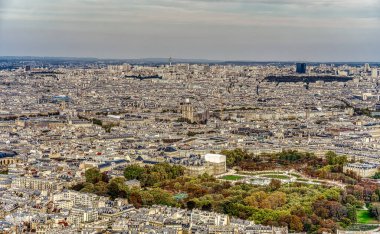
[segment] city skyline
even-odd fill
[[[200,0],[192,1],[185,0],[175,1],[170,0],[144,1],[129,0],[125,1],[114,0],[110,1],[97,0],[67,1],[55,1],[37,0],[32,3],[24,0],[0,0],[0,55],[7,56],[91,57],[120,59],[137,58],[164,58],[168,57],[219,60],[280,61],[373,61],[380,61],[380,49],[377,45],[377,39],[380,35],[380,4],[379,0],[353,1],[343,1],[339,0],[329,1],[321,0],[306,3],[298,0],[270,1],[253,0],[225,1]]]
[[[42,234],[89,233],[252,234],[325,233],[349,234],[380,233],[380,46],[380,0],[192,0],[0,0],[0,234],[35,233]]]

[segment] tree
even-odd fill
[[[380,203],[376,202],[375,203],[371,203],[370,207],[369,208],[371,215],[376,218],[376,219],[380,221]]]
[[[269,185],[269,189],[272,191],[274,191],[280,188],[281,186],[281,181],[276,179],[272,179]]]
[[[102,121],[98,119],[92,119],[93,124],[95,124],[101,126],[103,125]]]
[[[356,199],[356,197],[350,194],[349,194],[345,197],[345,201],[346,203],[351,205],[355,207],[359,207],[362,206],[361,202]]]
[[[262,201],[266,199],[268,196],[269,195],[265,192],[263,191],[259,191],[252,194],[253,195],[247,196],[244,200],[244,202],[248,205],[256,208],[261,207],[262,207]]]
[[[186,205],[187,209],[192,210],[195,208],[196,208],[196,202],[192,200],[191,200],[187,202]]]
[[[177,191],[180,191],[182,187],[182,185],[178,182],[177,181],[174,185],[174,189]]]
[[[304,155],[301,153],[297,151],[291,150],[285,150],[275,155],[277,156],[279,160],[284,161],[291,161],[289,162],[299,161]]]
[[[286,204],[287,200],[286,195],[285,193],[276,191],[268,196],[265,200],[268,200],[269,205],[270,203],[270,208],[272,209],[276,209],[280,207],[281,207]]]
[[[340,226],[344,228],[346,228],[352,224],[352,221],[348,218],[343,218],[340,223]]]
[[[154,204],[154,196],[148,191],[141,191],[140,194],[142,202],[143,205],[146,206],[150,206]]]
[[[248,153],[248,151],[238,148],[237,148],[233,150],[222,150],[220,153],[226,156],[226,163],[228,167],[231,167],[236,166],[242,161],[251,157],[252,157],[252,155]]]
[[[352,223],[356,223],[357,221],[357,217],[356,213],[357,211],[355,206],[349,204],[345,207],[347,207],[347,218],[350,219]]]
[[[327,198],[325,199],[331,200],[338,201],[340,197],[340,192],[341,192],[339,188],[332,188],[327,190],[322,194]]]
[[[184,167],[183,167],[179,165],[172,165],[170,168],[170,173],[171,179],[174,179],[180,176],[184,175],[185,170]]]
[[[132,191],[129,197],[129,201],[134,207],[139,208],[143,205],[142,197],[141,196],[138,190],[132,190]]]
[[[136,164],[135,164],[127,166],[124,170],[124,177],[128,180],[132,180],[134,179],[141,180],[141,179],[143,175],[146,171],[145,168],[142,167]]]
[[[326,201],[328,200],[320,199],[316,201],[315,201],[313,205],[314,213],[319,217],[323,219],[326,219],[330,217],[330,213],[328,208],[324,205],[328,202]]]
[[[148,174],[143,174],[142,179],[142,184],[145,186],[152,186],[157,183],[164,180],[165,175],[163,173],[157,172],[151,172]]]
[[[94,191],[94,185],[91,183],[86,182],[84,185],[84,186],[80,191],[80,192],[89,193],[93,193]]]
[[[325,153],[325,157],[329,165],[334,165],[335,163],[335,159],[337,156],[337,154],[336,153],[332,151],[329,151]]]
[[[354,196],[359,200],[362,200],[364,197],[364,188],[362,186],[358,185],[354,185],[353,187],[353,191],[352,191]]]
[[[93,167],[86,170],[85,173],[86,182],[94,184],[102,180],[102,176],[103,177],[98,168]]]
[[[164,190],[159,188],[155,188],[148,191],[153,196],[154,200],[154,204],[157,204],[169,206],[174,206],[176,203],[175,199],[173,198],[172,194],[171,194]]]
[[[107,188],[108,184],[106,182],[100,181],[94,185],[94,189],[96,194],[102,196],[106,196],[108,192],[108,186]]]
[[[128,186],[125,185],[125,178],[121,177],[117,177],[112,179],[107,186],[108,190],[108,195],[113,199],[118,198],[116,197],[127,198],[130,194],[130,192]]]
[[[325,157],[329,165],[337,165],[342,166],[348,162],[347,156],[343,155],[338,156],[335,152],[331,151],[328,151],[325,155]]]
[[[85,184],[86,183],[79,183],[74,185],[70,188],[76,191],[79,191],[84,188]]]
[[[173,165],[173,166],[167,163],[160,163],[151,167],[147,167],[143,173],[141,173],[141,170],[136,167],[137,168],[128,168],[126,171],[126,175],[130,178],[134,178],[133,177],[128,175],[136,175],[136,170],[140,178],[141,183],[146,187],[147,186],[152,186],[157,183],[162,182],[169,179],[174,179],[183,175],[184,173],[184,168],[181,166],[177,165]]]
[[[376,172],[374,176],[373,175],[373,179],[380,179],[380,172]]]
[[[298,216],[292,215],[291,215],[289,219],[289,226],[290,230],[295,230],[293,231],[299,232],[303,231],[303,225],[302,221]]]
[[[212,204],[211,203],[207,203],[207,204],[202,205],[201,209],[204,211],[211,211],[212,209]]]
[[[331,219],[327,219],[325,220],[321,220],[320,224],[322,228],[323,228],[327,229],[327,233],[335,233],[336,227],[337,229],[337,224]]]
[[[376,193],[372,193],[371,198],[371,202],[378,202],[379,201],[379,197]]]

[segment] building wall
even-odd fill
[[[358,175],[362,177],[371,177],[379,170],[376,168],[369,168],[371,169],[363,168],[351,167],[346,165],[346,166],[343,167],[343,171],[345,172],[352,171],[354,172]]]
[[[182,105],[181,107],[182,117],[191,121],[192,122],[194,122],[194,107],[190,104],[187,103],[187,104]]]
[[[219,163],[209,163],[212,165],[213,169],[213,175],[218,175],[226,173],[227,169],[226,168],[226,162],[223,162]]]
[[[58,183],[55,181],[45,180],[32,178],[24,177],[20,177],[12,180],[11,188],[21,188],[37,190],[44,191],[54,191],[59,190],[62,188],[62,184]]]

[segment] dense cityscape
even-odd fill
[[[177,61],[173,59],[156,61],[86,60],[19,57],[2,57],[0,61],[0,233],[273,233],[375,233],[380,218],[379,159],[380,135],[379,64],[357,63],[274,63]]]

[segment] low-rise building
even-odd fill
[[[61,182],[56,182],[58,181],[44,179],[28,177],[17,177],[12,180],[11,188],[20,188],[31,189],[35,190],[51,192],[56,191],[62,189],[63,185]]]
[[[362,177],[372,177],[378,170],[378,166],[377,164],[367,163],[352,163],[345,165],[343,168],[343,172],[347,173],[347,172],[351,171]]]

